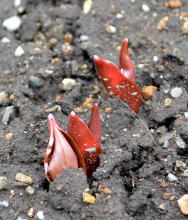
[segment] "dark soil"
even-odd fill
[[[22,20],[22,26],[15,32],[9,32],[1,26],[0,33],[1,40],[5,37],[11,39],[9,43],[0,42],[0,92],[6,92],[8,96],[0,104],[0,176],[7,178],[7,186],[4,190],[0,190],[0,219],[7,220],[42,219],[48,220],[93,219],[107,220],[114,219],[186,219],[179,209],[177,200],[188,192],[188,179],[184,172],[188,167],[188,120],[185,116],[188,111],[188,61],[187,57],[188,45],[188,36],[182,34],[181,28],[188,11],[188,2],[184,0],[182,8],[172,9],[165,6],[165,0],[158,1],[154,0],[136,1],[126,0],[95,0],[91,10],[87,15],[82,12],[83,0],[22,0],[22,11],[14,7],[13,0],[0,0],[0,13],[1,23],[7,18],[17,14]],[[49,185],[44,176],[43,160],[48,138],[47,117],[51,111],[65,130],[69,113],[74,109],[78,109],[88,97],[93,97],[93,103],[98,103],[103,121],[103,153],[100,158],[100,164],[92,179],[88,180],[81,169],[69,169]],[[158,86],[158,90],[152,100],[144,101],[138,116],[133,114],[122,100],[108,98],[95,72],[92,59],[95,54],[117,63],[118,52],[117,48],[125,37],[129,39],[136,67],[136,81],[140,88],[150,85]],[[32,188],[36,191],[31,195],[26,194],[27,184],[16,181],[15,177],[18,172],[30,176],[33,180]],[[79,84],[70,91],[60,91],[59,85],[64,77],[74,78]],[[83,203],[82,194],[87,187],[97,199],[95,204]],[[73,39],[71,43],[73,50],[65,51],[66,33],[72,33]],[[184,93],[178,98],[171,97],[170,92],[173,87],[180,87]],[[157,30],[158,23],[165,16],[169,16],[169,20],[162,31]],[[86,108],[78,115],[87,122],[90,114],[90,109]],[[19,45],[24,49],[25,53],[22,57],[15,57],[15,50]],[[106,28],[110,25],[116,26],[116,33],[107,33]],[[171,181],[166,177],[170,173],[177,177],[176,181]],[[151,9],[147,13],[141,8],[144,3]],[[33,216],[29,218],[28,213],[31,208],[35,209]],[[164,105],[166,98],[171,99],[171,105]],[[6,120],[5,115],[11,108],[11,113]],[[89,40],[83,41],[83,35],[87,35]],[[154,55],[159,58],[158,62],[153,61]],[[44,218],[40,216],[41,210],[44,214]],[[108,190],[100,190],[101,186]],[[33,76],[37,77],[33,83]]]

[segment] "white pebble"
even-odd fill
[[[149,12],[150,10],[149,6],[145,4],[142,4],[142,10],[145,12]]]
[[[9,38],[5,37],[4,36],[1,40],[1,43],[6,44],[11,42]]]
[[[44,215],[43,211],[38,211],[37,214],[38,219],[43,220],[44,219]]]
[[[27,220],[27,219],[20,217],[19,217],[15,220]]]
[[[173,98],[177,98],[180,97],[183,92],[181,88],[177,87],[174,87],[176,88],[171,89],[170,94]]]
[[[18,46],[15,51],[15,56],[18,57],[19,57],[25,54],[25,53],[22,47],[20,46]]]
[[[4,20],[2,24],[2,26],[6,28],[9,32],[13,32],[18,30],[20,28],[22,21],[18,16],[14,16],[10,17]]]
[[[90,40],[88,39],[90,38],[86,35],[81,35],[80,38],[81,43],[82,42]]]
[[[176,139],[176,142],[177,146],[178,144],[178,147],[184,149],[186,146],[185,142],[179,137],[176,137],[175,141]]]
[[[139,69],[140,69],[144,68],[144,64],[139,64],[137,65]]]
[[[17,7],[21,6],[21,0],[14,0],[14,7]]]
[[[158,56],[154,56],[153,58],[153,62],[156,63],[158,62],[159,58]]]
[[[74,79],[68,78],[64,78],[62,81],[62,89],[66,91],[68,91],[72,89],[73,87],[77,85],[77,83]]]
[[[188,112],[184,112],[184,115],[187,120],[188,118]]]
[[[4,200],[5,201],[0,202],[0,206],[7,207],[9,206],[9,203],[8,202]]]
[[[171,173],[170,172],[167,176],[167,178],[169,182],[178,181],[178,178],[174,175]]]

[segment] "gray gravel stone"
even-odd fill
[[[30,76],[29,81],[29,85],[33,88],[38,88],[42,86],[44,82],[43,81],[43,80],[35,76]]]
[[[176,87],[172,89],[171,88],[170,94],[173,98],[177,98],[180,97],[183,92],[184,91],[180,88]]]

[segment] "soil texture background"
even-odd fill
[[[1,23],[0,32],[0,220],[25,220],[34,219],[57,220],[85,219],[108,220],[115,219],[119,220],[156,219],[187,219],[178,206],[178,200],[188,192],[188,34],[188,4],[187,0],[177,1],[180,5],[174,8],[167,0],[96,0],[92,1],[66,0],[0,0],[0,19]],[[60,123],[65,132],[69,115],[73,109],[87,123],[91,113],[91,108],[94,103],[99,104],[103,127],[102,147],[104,152],[100,157],[100,164],[92,178],[88,181],[82,169],[68,169],[49,185],[44,175],[43,160],[48,141],[47,115],[51,112]],[[124,38],[128,38],[132,56],[136,69],[136,81],[139,88],[152,85],[158,87],[151,100],[144,100],[138,115],[132,113],[124,101],[109,98],[103,88],[96,74],[93,63],[93,56],[97,55],[118,64],[118,54],[121,43]],[[93,205],[83,202],[82,194],[87,189],[97,199]],[[63,78],[72,78],[74,82],[70,90],[64,87]]]

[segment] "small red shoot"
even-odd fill
[[[126,38],[122,43],[120,52],[119,61],[120,62],[119,67],[114,64],[111,62],[102,58],[97,57],[99,56],[94,56],[94,61],[95,67],[100,79],[101,79],[103,85],[111,97],[119,96],[121,100],[127,100],[128,103],[132,111],[136,112],[137,113],[142,103],[141,93],[139,89],[136,85],[135,83],[135,79],[134,66],[129,55],[128,48],[128,41]]]
[[[62,130],[55,119],[51,113],[48,117],[48,123],[50,136],[44,160],[45,175],[48,181],[52,181],[61,173],[68,167],[73,167],[75,168],[82,167],[86,173],[89,178],[94,170],[95,171],[99,164],[99,156],[102,152],[101,144],[102,129],[99,112],[97,103],[95,104],[91,116],[90,121],[88,127],[73,111],[70,115],[68,124],[67,133]]]

